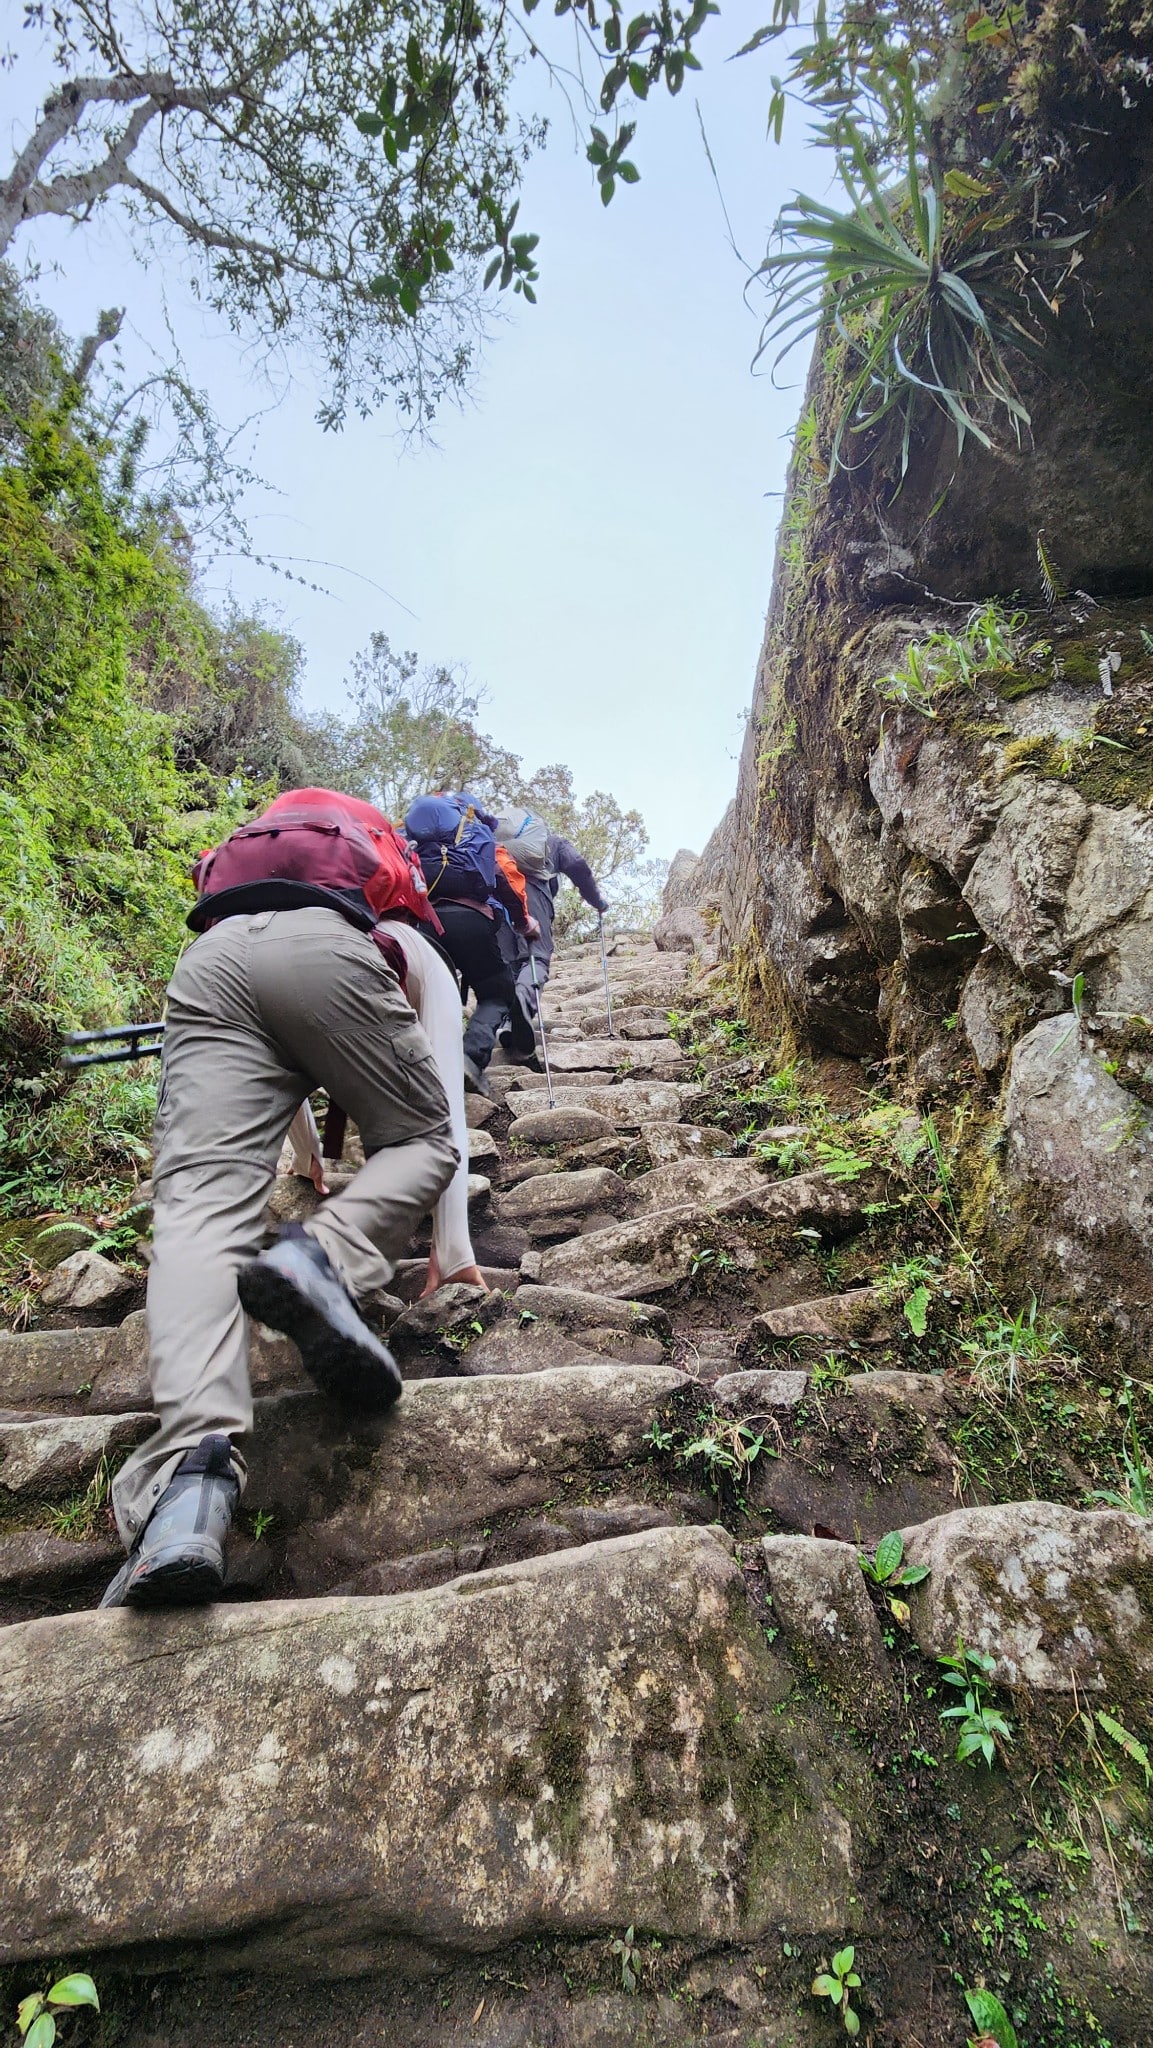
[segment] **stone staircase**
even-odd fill
[[[396,1412],[371,1423],[331,1409],[303,1379],[294,1346],[254,1330],[255,1426],[226,1599],[207,1612],[152,1616],[91,1611],[118,1554],[105,1502],[108,1467],[150,1428],[144,1316],[0,1335],[0,1656],[7,1881],[0,1904],[0,1964],[91,1966],[131,2048],[337,2039],[537,2048],[722,2041],[753,2048],[816,2048],[844,2031],[809,1983],[845,1941],[857,1944],[863,2040],[962,2048],[972,2033],[957,1977],[1026,2000],[1031,1967],[1051,2000],[1020,2032],[1026,2048],[1153,2039],[1141,1857],[1101,1823],[1082,1886],[1038,1873],[1036,1780],[1063,1769],[1057,1733],[1088,1701],[1139,1732],[1152,1669],[1153,1539],[1137,1516],[1033,1502],[984,1505],[961,1483],[950,1373],[926,1370],[868,1266],[871,1184],[807,1170],[784,1179],[733,1149],[667,1019],[694,1002],[690,959],[623,934],[611,949],[615,1036],[607,1035],[599,950],[577,946],[560,955],[545,1000],[554,1102],[540,1074],[494,1062],[491,1099],[471,1099],[474,1242],[488,1285],[415,1302],[423,1261],[408,1261],[378,1312],[410,1382]],[[1021,1730],[993,1773],[951,1764],[934,1681],[958,1639],[988,1655]],[[956,1904],[981,1888],[981,1852],[1028,1862],[1014,1897],[1044,1899],[1026,1958]],[[856,1553],[897,1527],[930,1576],[908,1591],[903,1624],[867,1590]],[[305,1182],[279,1180],[273,1214],[305,1215],[316,1199]],[[854,1284],[830,1290],[829,1257],[842,1247]]]

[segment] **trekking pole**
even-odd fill
[[[535,955],[530,948],[529,960],[537,1010],[537,1018],[540,1026],[542,1050],[550,1109],[555,1109],[555,1102],[541,1002],[541,993],[537,975]]]
[[[603,919],[603,913],[598,913],[598,924],[606,1000],[607,1031],[610,1038],[615,1036],[612,1019],[612,1010],[606,947],[604,934]]]
[[[83,1054],[69,1053],[61,1055],[59,1065],[66,1069],[77,1069],[106,1064],[123,1063],[160,1055],[165,1026],[162,1020],[143,1024],[133,1024],[88,1032],[71,1032],[63,1034],[63,1042],[70,1046],[99,1046],[108,1048]]]

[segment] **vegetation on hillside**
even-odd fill
[[[349,718],[309,718],[298,704],[303,662],[300,646],[269,619],[228,606],[216,616],[198,598],[188,535],[175,512],[137,484],[141,436],[134,426],[110,435],[53,324],[0,272],[0,980],[0,1211],[24,1213],[54,1206],[65,1183],[83,1179],[95,1205],[134,1170],[150,1122],[153,1087],[140,1068],[97,1070],[76,1083],[56,1067],[61,1033],[155,1014],[185,933],[195,855],[278,789],[316,781],[393,803],[441,782],[476,779],[486,792],[534,804],[582,847],[621,902],[647,841],[642,820],[601,792],[579,803],[566,770],[552,766],[533,776],[475,725],[480,699],[452,669],[420,669],[415,655],[394,656],[382,634],[354,667]]]

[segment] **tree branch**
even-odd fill
[[[46,101],[42,118],[18,157],[8,178],[0,183],[0,256],[5,252],[21,224],[41,214],[65,215],[90,205],[123,179],[127,163],[154,115],[180,108],[208,113],[232,96],[230,89],[211,92],[180,88],[168,72],[99,79],[74,79]],[[88,108],[94,104],[127,105],[139,100],[122,135],[111,144],[103,161],[87,170],[44,183],[38,181],[42,166],[65,137],[75,131]]]

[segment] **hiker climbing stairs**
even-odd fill
[[[1071,1695],[1120,1708],[1148,1686],[1153,1541],[1137,1516],[1040,1500],[1000,1498],[962,1446],[971,1404],[960,1378],[927,1352],[885,1265],[884,1220],[894,1204],[875,1161],[821,1141],[802,1102],[738,1101],[727,1044],[704,1051],[722,995],[705,962],[624,932],[610,942],[611,1037],[597,948],[562,949],[544,1000],[552,1080],[497,1057],[469,1106],[472,1236],[485,1284],[416,1298],[426,1261],[414,1254],[371,1310],[406,1374],[405,1398],[382,1420],[335,1410],[305,1380],[293,1345],[256,1327],[250,1337],[256,1420],[224,1601],[201,1613],[92,1612],[119,1551],[106,1504],[109,1471],[152,1427],[139,1277],[82,1247],[61,1262],[34,1328],[0,1335],[0,1686],[10,1858],[0,1925],[4,1961],[83,1956],[93,1969],[232,1973],[259,1987],[244,2023],[191,2011],[164,1988],[129,2043],[291,2042],[316,2018],[315,1980],[373,1980],[374,2009],[428,2042],[814,2044],[838,2037],[809,1983],[846,1942],[877,1958],[859,1993],[867,2040],[965,2042],[968,2012],[939,1957],[941,1919],[987,1828],[1006,1830],[976,1772],[949,1767],[935,1660],[971,1652],[1023,1722],[1064,1715]],[[1118,1931],[1060,1896],[1048,1906],[1046,1941],[1075,1950],[1081,1983],[1134,1973]],[[268,1224],[310,1215],[319,1200],[309,1182],[280,1173]],[[926,1985],[952,2000],[936,2031],[916,2032]],[[900,1530],[893,1574],[859,1565]],[[352,1130],[333,1185],[363,1158]]]

